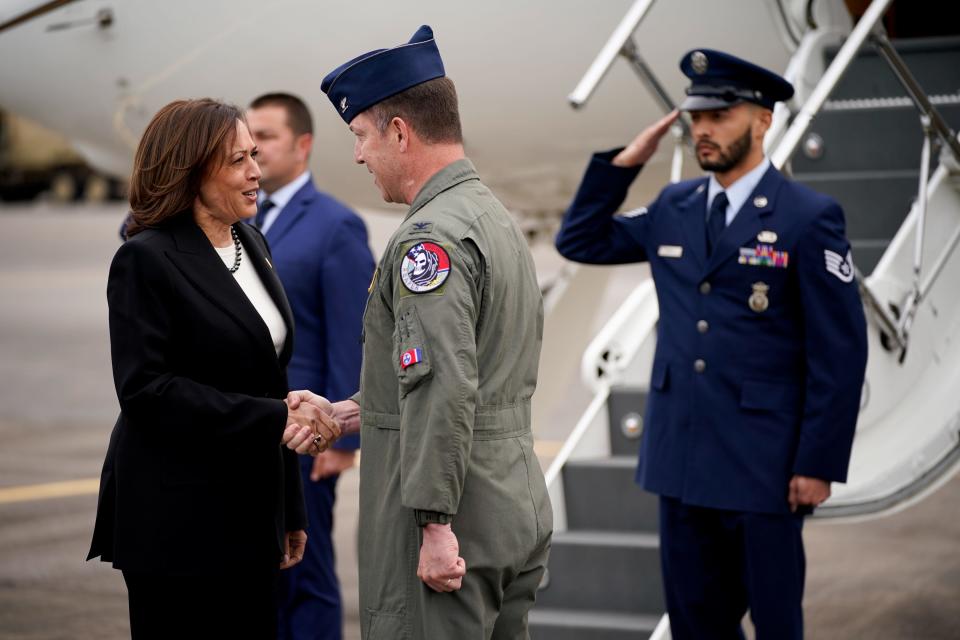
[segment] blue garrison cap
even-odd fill
[[[424,24],[418,29],[409,42],[389,49],[379,49],[365,53],[337,67],[322,80],[321,89],[328,97],[344,121],[349,124],[353,118],[368,108],[413,86],[445,75],[444,67],[431,28]]]
[[[776,102],[790,99],[794,93],[794,87],[780,75],[732,55],[709,49],[697,49],[686,53],[680,61],[680,70],[693,81],[686,91],[687,96],[678,108],[686,111],[713,110],[727,108],[744,101],[751,102],[772,110]]]

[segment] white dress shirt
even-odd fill
[[[709,210],[714,198],[720,191],[725,191],[728,199],[728,206],[726,212],[726,225],[728,227],[756,187],[771,164],[768,158],[764,156],[763,161],[724,190],[714,175],[710,175],[708,186],[707,212]]]

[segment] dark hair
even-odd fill
[[[203,179],[222,165],[227,156],[226,150],[236,139],[236,121],[245,121],[244,114],[238,107],[211,99],[176,100],[162,108],[149,123],[137,148],[130,184],[130,218],[125,233],[130,237],[147,228],[159,226],[181,213],[191,210],[200,190]]]
[[[440,77],[422,83],[409,88],[376,104],[368,109],[370,115],[382,136],[394,117],[399,117],[408,123],[421,139],[429,143],[462,143],[462,132],[456,91],[453,81],[446,77]]]
[[[276,92],[261,95],[251,102],[249,108],[256,109],[271,106],[278,106],[284,108],[287,115],[287,124],[296,136],[313,133],[313,125],[310,111],[304,102],[298,97],[288,93]]]

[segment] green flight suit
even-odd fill
[[[362,636],[368,640],[471,640],[528,638],[527,617],[546,563],[552,531],[552,512],[541,469],[533,450],[530,401],[535,387],[542,336],[542,301],[532,260],[523,235],[501,203],[483,185],[468,159],[449,164],[422,187],[404,220],[390,240],[372,282],[364,319],[364,351],[360,393],[362,446],[359,529],[360,599]],[[467,568],[461,591],[436,594],[416,576],[421,540],[420,522],[451,521]]]

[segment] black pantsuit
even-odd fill
[[[235,225],[243,247],[243,259],[253,265],[288,326],[288,337],[279,357],[265,323],[187,211],[161,228],[140,232],[120,247],[111,264],[108,287],[112,366],[121,412],[111,437],[102,475],[96,523],[89,559],[97,556],[123,571],[131,587],[131,619],[135,621],[164,613],[170,625],[191,612],[187,604],[192,589],[206,595],[205,607],[212,619],[229,619],[257,627],[261,609],[211,594],[235,593],[246,580],[249,593],[263,591],[269,609],[285,533],[305,528],[306,522],[297,456],[279,443],[286,423],[286,366],[292,350],[292,314],[269,258],[269,249],[257,230],[247,225]],[[156,593],[176,590],[164,599]]]

